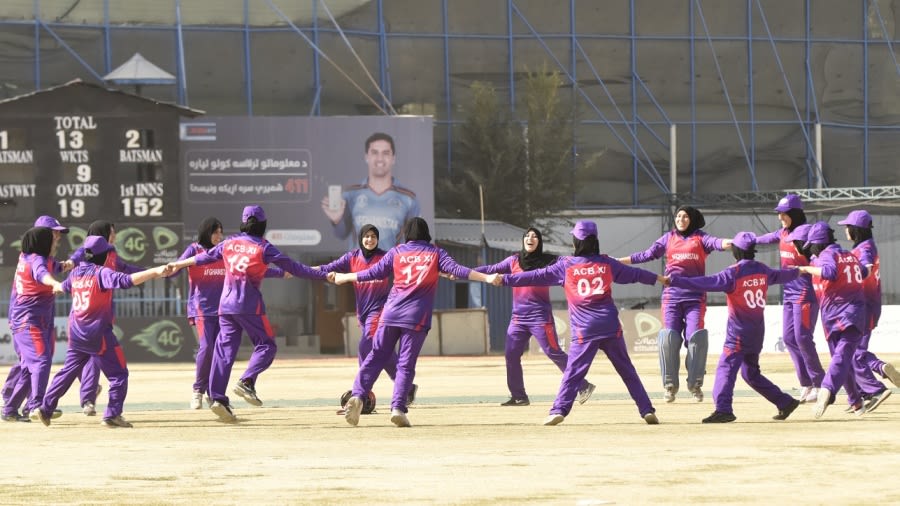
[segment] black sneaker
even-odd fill
[[[4,415],[0,416],[1,420],[7,422],[24,422],[29,423],[31,422],[30,418],[26,415],[21,415],[17,412],[10,415]]]
[[[215,400],[210,407],[211,411],[218,416],[219,420],[223,422],[229,423],[233,423],[237,422],[237,417],[234,415],[230,405],[221,403]]]
[[[715,411],[708,417],[703,419],[701,423],[727,423],[732,422],[736,420],[736,416],[731,413],[727,413]]]
[[[520,398],[522,399],[511,398],[507,401],[501,404],[501,406],[529,406],[530,402],[528,398]]]
[[[412,405],[415,401],[418,387],[416,384],[412,384],[410,391],[408,392],[407,399],[407,406]]]
[[[784,420],[788,418],[796,409],[800,405],[800,401],[796,399],[792,399],[791,403],[783,409],[779,410],[777,414],[772,418],[775,420]]]
[[[243,380],[239,380],[233,389],[234,393],[242,397],[247,403],[257,406],[262,406],[263,402],[257,396],[254,386],[248,382]]]

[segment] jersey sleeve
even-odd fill
[[[735,281],[732,269],[726,269],[714,275],[693,277],[676,275],[671,275],[671,286],[693,290],[708,292],[712,291],[719,292],[732,292],[735,287]]]
[[[357,272],[357,281],[368,281],[387,278],[393,271],[393,260],[396,249],[392,248],[376,263],[367,269]]]
[[[270,243],[266,242],[264,246],[263,257],[264,262],[273,264],[296,277],[311,279],[325,279],[327,276],[327,272],[315,269],[305,264],[296,261],[281,252],[275,246]]]
[[[627,284],[640,283],[650,285],[654,285],[657,280],[657,274],[646,270],[626,265],[612,258],[607,257],[607,260],[611,267],[614,282],[621,284]]]
[[[503,275],[503,284],[509,286],[547,286],[562,285],[565,283],[566,267],[566,262],[558,261],[556,263],[540,269],[515,274]]]
[[[503,274],[507,274],[511,273],[511,267],[512,261],[517,255],[513,255],[496,264],[485,265],[474,268],[475,271],[485,274],[493,274],[498,273]]]
[[[441,272],[447,273],[452,275],[459,279],[467,279],[472,269],[458,264],[445,250],[438,248],[438,265]]]
[[[325,265],[319,266],[319,270],[327,273],[329,272],[348,273],[351,269],[350,260],[355,250],[346,253],[339,258]]]
[[[630,256],[631,263],[636,264],[645,263],[662,257],[665,253],[666,249],[666,245],[668,241],[669,233],[662,236],[658,239],[646,250],[642,252],[635,253]]]
[[[757,236],[756,240],[757,244],[771,244],[778,243],[781,238],[781,230],[776,230],[776,231]]]

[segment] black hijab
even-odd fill
[[[87,236],[101,236],[108,241],[114,227],[114,223],[104,220],[99,220],[92,222],[89,226]]]
[[[529,227],[523,235],[523,245],[518,258],[519,264],[523,271],[529,271],[542,268],[555,262],[558,256],[543,253],[543,241],[541,232],[537,228]],[[529,232],[533,232],[537,236],[538,242],[536,249],[532,252],[527,252],[524,247],[524,238]]]
[[[793,231],[797,227],[803,224],[807,224],[807,218],[803,210],[801,209],[792,208],[784,213],[791,219],[791,224],[788,228],[789,231]]]
[[[684,232],[678,231],[676,226],[676,231],[684,237],[688,237],[694,232],[704,227],[705,225],[705,220],[700,210],[690,206],[683,205],[678,207],[675,213],[676,217],[679,212],[683,211],[688,215],[690,222],[688,227]]]
[[[222,222],[214,217],[206,217],[200,224],[198,230],[198,238],[197,242],[204,248],[208,250],[214,247],[211,237],[217,230],[223,228]]]
[[[380,234],[378,228],[371,224],[367,224],[362,226],[360,230],[358,239],[360,250],[366,260],[368,260],[379,251],[381,251],[376,244],[376,247],[370,250],[365,248],[363,244],[363,239],[366,234],[370,231],[374,233],[376,237],[380,242]]]
[[[414,241],[421,241],[430,242],[432,239],[430,235],[427,223],[422,217],[413,217],[406,222],[403,229],[403,234],[405,238],[405,242]]]
[[[45,257],[49,257],[52,248],[53,238],[53,234],[51,229],[46,227],[34,227],[25,232],[21,241],[21,252],[25,254],[36,254]]]

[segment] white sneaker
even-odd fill
[[[393,424],[398,427],[411,427],[411,425],[406,414],[398,409],[393,409],[391,412],[391,417],[390,419]]]
[[[96,411],[94,403],[87,401],[83,406],[83,411],[84,415],[89,416],[94,416],[96,415]]]
[[[659,420],[655,413],[648,413],[643,416],[643,418],[648,425],[654,425],[659,424]]]
[[[203,393],[194,391],[190,404],[190,408],[197,410],[202,408],[203,400],[202,402],[203,397]]]
[[[221,403],[216,400],[209,408],[219,417],[220,421],[228,423],[232,423],[237,422],[237,417],[233,413],[230,406]]]
[[[677,388],[673,385],[666,385],[665,388],[664,400],[668,403],[671,403],[675,401],[677,392]]]
[[[544,420],[543,425],[548,426],[554,426],[559,424],[563,422],[565,418],[565,416],[561,414],[551,414]]]
[[[808,397],[814,389],[814,387],[810,386],[805,386],[803,387],[802,388],[801,393],[798,399],[798,401],[802,404],[808,402]]]
[[[698,386],[691,389],[691,393],[694,400],[699,403],[703,401],[704,399],[704,395],[701,389],[702,388]]]
[[[579,391],[577,396],[577,400],[579,404],[583,404],[589,400],[593,393],[596,387],[594,384],[588,383],[584,389]]]
[[[882,372],[884,376],[896,386],[900,387],[900,374],[897,370],[893,365],[889,363],[885,363],[882,368]]]
[[[344,416],[347,423],[353,426],[358,426],[359,419],[363,406],[363,402],[361,398],[352,395],[346,404]]]
[[[821,418],[824,414],[829,404],[831,396],[831,392],[825,388],[820,389],[816,390],[817,398],[813,413],[815,418],[817,419]]]
[[[806,399],[806,403],[814,403],[818,401],[819,395],[819,389],[814,387],[811,387],[811,391],[807,394]]]

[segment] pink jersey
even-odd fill
[[[861,265],[856,257],[836,244],[831,244],[817,256],[812,258],[811,265],[822,268],[820,280],[820,309],[822,324],[827,339],[834,332],[853,326],[863,333],[867,328],[865,322],[866,312],[863,291],[863,281],[867,273],[866,267]]]
[[[55,260],[32,253],[26,254],[20,253],[10,297],[9,317],[10,327],[14,331],[22,325],[33,323],[44,325],[52,325],[55,299],[52,287],[42,284],[41,279],[53,272],[55,265]]]
[[[682,276],[704,276],[707,254],[714,250],[723,251],[723,241],[700,230],[696,230],[686,238],[674,229],[663,235],[646,250],[630,256],[631,264],[638,264],[661,258],[664,254],[666,258],[665,275],[676,274]],[[688,289],[669,286],[663,289],[663,297],[668,302],[698,301],[703,297],[703,293]]]
[[[370,315],[380,313],[384,306],[391,288],[391,283],[388,278],[365,281],[359,281],[354,284],[356,308],[356,312],[360,326],[365,328],[365,323]],[[377,248],[367,260],[361,250],[357,248],[345,254],[338,259],[319,268],[324,272],[357,273],[365,270],[379,262],[386,252]]]
[[[806,257],[798,252],[792,241],[787,239],[791,232],[786,227],[782,229],[757,237],[757,244],[770,244],[778,242],[779,248],[780,264],[782,268],[805,266],[809,265]],[[783,299],[788,302],[799,303],[812,302],[815,296],[812,277],[807,274],[802,274],[794,280],[783,285]]]
[[[863,286],[863,290],[866,303],[866,307],[868,331],[876,327],[880,318],[882,301],[882,292],[880,280],[880,260],[876,245],[873,239],[869,239],[859,243],[852,251],[863,266],[871,266],[868,276],[864,279]]]
[[[553,322],[549,286],[514,286],[512,294],[512,321],[521,324],[540,324]],[[514,274],[525,272],[520,266],[518,254],[513,254],[497,264],[482,266],[474,270],[486,274]]]
[[[111,332],[115,311],[113,303],[113,290],[133,287],[131,275],[117,272],[111,269],[86,262],[83,262],[73,270],[62,284],[63,291],[72,295],[72,302],[68,325],[70,347],[89,353],[99,353],[103,351],[105,332]]]

